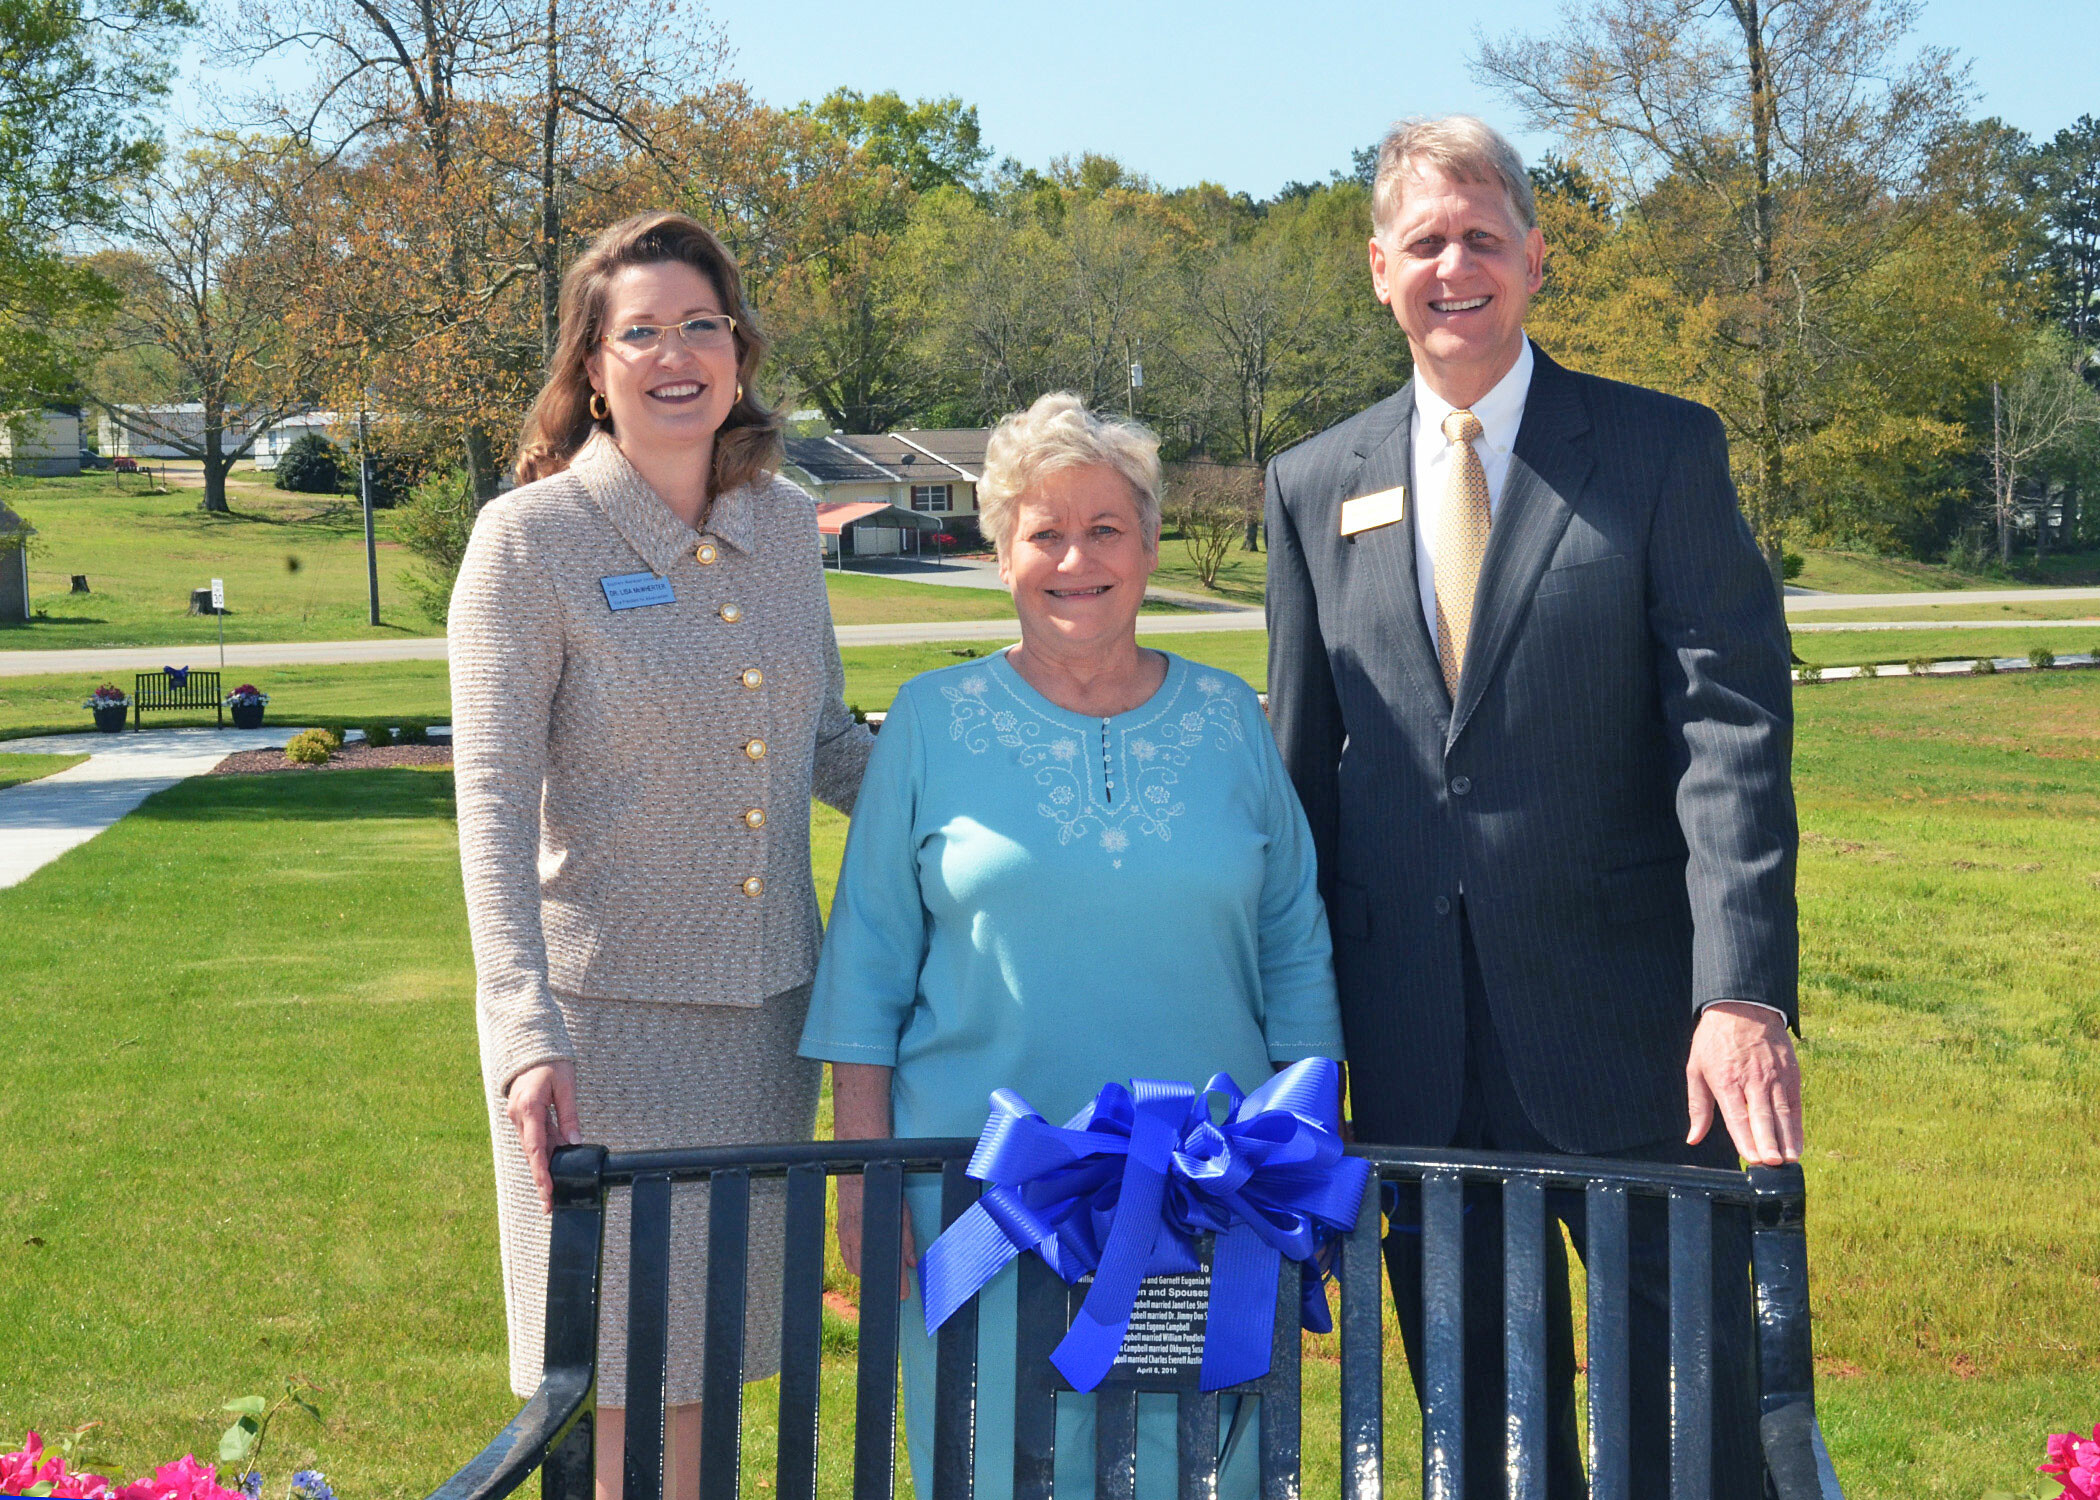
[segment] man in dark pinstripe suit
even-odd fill
[[[1523,312],[1541,282],[1543,251],[1528,179],[1509,144],[1478,120],[1398,125],[1380,149],[1370,256],[1374,285],[1409,338],[1416,376],[1401,392],[1276,459],[1268,474],[1271,720],[1313,828],[1334,937],[1357,1138],[1378,1143],[1592,1154],[1716,1165],[1793,1160],[1800,1147],[1799,1080],[1788,1030],[1796,1015],[1795,819],[1790,787],[1789,655],[1776,588],[1736,505],[1720,420],[1700,405],[1564,370],[1525,339]],[[1504,1488],[1499,1199],[1485,1194],[1467,1207],[1467,1495],[1500,1497]],[[1761,1496],[1749,1330],[1746,1227],[1716,1240],[1716,1496]],[[1667,1275],[1659,1235],[1635,1222],[1633,1496],[1668,1494]],[[1568,1291],[1558,1226],[1549,1221],[1549,1494],[1583,1494]],[[1420,1336],[1419,1242],[1402,1211],[1387,1249],[1409,1349]],[[1553,1205],[1582,1251],[1581,1202]]]

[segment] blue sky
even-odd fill
[[[1522,134],[1512,110],[1473,80],[1467,68],[1476,24],[1492,36],[1553,29],[1562,0],[1505,0],[1493,8],[1404,0],[1375,5],[1346,0],[1057,0],[1049,5],[990,0],[707,0],[736,53],[732,70],[769,103],[790,105],[842,86],[922,97],[954,94],[977,106],[987,142],[996,153],[1039,167],[1058,154],[1105,151],[1168,187],[1208,180],[1264,197],[1290,180],[1320,181],[1401,115],[1471,111],[1507,130],[1529,158],[1552,143]],[[1954,48],[1972,62],[1978,114],[1998,114],[2032,135],[2047,136],[2085,113],[2100,114],[2100,5],[2091,0],[1928,0],[1914,40]]]
[[[1263,197],[1289,180],[1321,181],[1398,116],[1463,111],[1478,114],[1508,131],[1530,158],[1551,142],[1522,136],[1512,110],[1473,82],[1463,60],[1473,54],[1476,22],[1492,36],[1553,28],[1561,0],[1506,0],[1492,7],[1396,0],[1378,5],[1342,0],[1060,0],[1047,5],[988,0],[795,0],[710,0],[709,8],[737,52],[736,70],[766,101],[786,105],[844,84],[869,93],[891,87],[908,97],[953,94],[977,105],[987,141],[996,152],[1039,166],[1056,154],[1103,150],[1170,187],[1207,179]],[[2049,135],[2084,113],[2100,114],[2100,5],[2091,0],[1929,0],[1915,39],[1955,48],[1972,60],[1983,114],[1997,113],[2031,134]]]

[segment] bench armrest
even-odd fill
[[[537,1471],[569,1433],[589,1401],[593,1386],[590,1370],[561,1369],[548,1372],[529,1401],[486,1448],[430,1495],[429,1500],[501,1500]]]

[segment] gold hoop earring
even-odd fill
[[[593,389],[588,405],[589,412],[594,419],[602,421],[609,419],[609,406],[603,393]]]
[[[740,380],[736,387],[735,404],[739,404],[743,401],[745,393],[745,387]]]

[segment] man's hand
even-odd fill
[[[582,1139],[577,1118],[574,1064],[564,1058],[525,1069],[512,1080],[506,1098],[506,1112],[518,1134],[521,1147],[541,1198],[544,1213],[551,1213],[551,1149],[556,1145],[579,1145]],[[555,1118],[551,1129],[549,1121],[550,1107]]]
[[[1799,1160],[1803,1140],[1799,1067],[1785,1020],[1778,1012],[1761,1005],[1726,1001],[1707,1006],[1695,1031],[1686,1071],[1690,1118],[1689,1145],[1702,1141],[1712,1127],[1716,1106],[1742,1159],[1773,1167]]]

